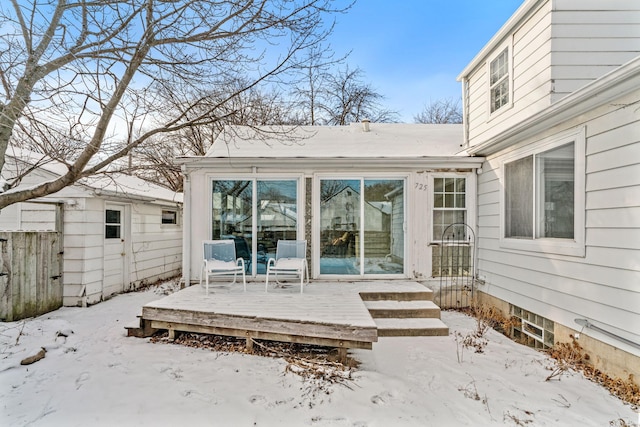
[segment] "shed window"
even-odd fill
[[[177,224],[177,211],[171,210],[162,210],[162,214],[161,221],[162,224]]]
[[[491,114],[510,102],[510,81],[508,48],[505,48],[490,64],[490,94]]]

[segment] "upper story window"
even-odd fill
[[[491,114],[504,106],[509,104],[510,98],[509,48],[507,47],[494,59],[490,63],[490,108]]]
[[[503,163],[502,194],[502,233],[501,246],[509,248],[570,255],[584,256],[585,156],[585,147],[584,130],[569,132],[564,136],[541,141],[534,150],[517,152]]]

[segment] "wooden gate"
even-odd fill
[[[0,321],[13,321],[46,313],[61,308],[63,300],[62,260],[63,251],[61,231],[16,231],[12,232],[0,232],[0,254],[1,258],[0,281]]]

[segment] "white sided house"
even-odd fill
[[[0,211],[0,231],[63,231],[63,304],[67,306],[94,304],[119,293],[137,288],[145,284],[180,275],[182,259],[182,195],[132,176],[121,174],[113,174],[80,181],[54,194],[27,202],[8,206]],[[7,179],[30,165],[40,165],[22,179],[18,188],[24,188],[57,178],[66,170],[65,166],[53,161],[42,162],[42,155],[9,147],[3,174]],[[62,221],[56,219],[56,207],[62,207]]]
[[[202,241],[208,239],[234,238],[238,248],[247,247],[248,275],[257,280],[264,280],[266,261],[274,255],[278,239],[307,239],[311,279],[329,280],[390,279],[428,280],[433,274],[432,245],[440,241],[444,227],[453,222],[475,222],[475,205],[476,171],[483,159],[461,154],[462,125],[384,124],[364,122],[340,127],[281,127],[254,129],[236,126],[225,130],[204,157],[179,158],[185,177],[185,244],[183,272],[186,283],[198,280],[202,261]]]
[[[523,321],[517,333],[541,347],[577,338],[597,368],[625,379],[640,372],[640,3],[636,0],[595,1],[589,0],[527,0],[460,74],[463,90],[465,138],[463,147],[469,154],[486,158],[477,185],[478,275],[481,295]]]

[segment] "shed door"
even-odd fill
[[[114,294],[123,292],[124,290],[128,256],[126,249],[126,232],[125,207],[117,205],[107,205],[105,212],[105,219],[104,236],[105,236],[104,255],[103,298],[106,298]]]

